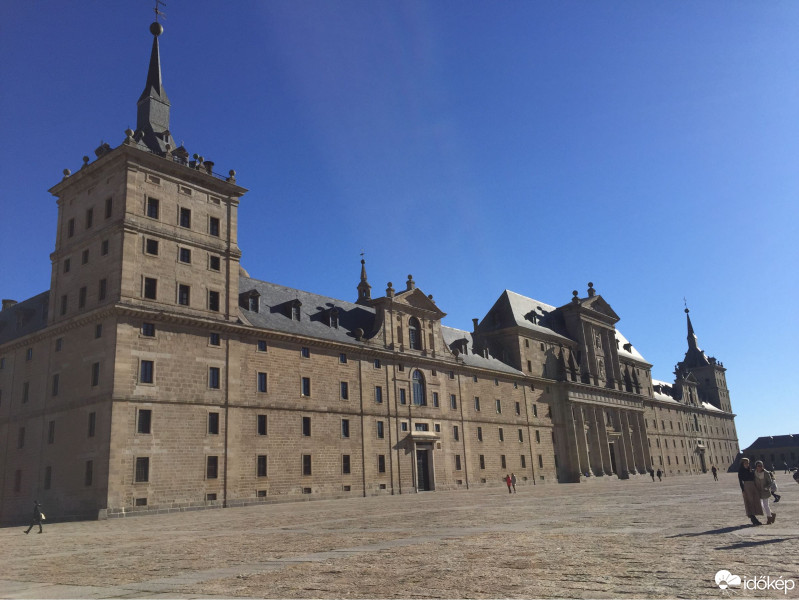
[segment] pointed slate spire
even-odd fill
[[[693,329],[689,314],[689,309],[685,307],[685,311],[687,320],[687,327],[688,333],[687,337],[689,349],[698,350],[697,338]]]
[[[362,257],[361,262],[361,269],[360,282],[357,287],[358,293],[358,298],[355,304],[368,304],[371,300],[371,286],[368,282],[365,267],[365,261]]]
[[[166,145],[169,144],[171,148],[175,149],[175,143],[169,131],[170,103],[162,84],[158,38],[163,32],[163,28],[160,23],[154,21],[149,28],[154,37],[145,87],[137,103],[137,140],[142,143],[151,151],[162,156],[166,153]]]

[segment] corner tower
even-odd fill
[[[698,345],[697,337],[694,331],[690,317],[688,307],[686,309],[688,349],[683,360],[677,364],[675,372],[678,380],[688,379],[691,374],[696,381],[699,400],[708,403],[725,412],[732,412],[729,396],[729,392],[726,385],[725,369],[722,363],[714,357],[707,357]]]

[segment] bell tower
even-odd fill
[[[726,382],[725,369],[722,363],[714,357],[707,357],[704,352],[699,348],[697,338],[693,328],[689,313],[689,309],[686,307],[688,349],[683,360],[677,364],[675,373],[679,379],[687,379],[690,374],[696,382],[699,401],[708,403],[725,412],[731,412],[731,406]]]

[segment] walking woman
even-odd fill
[[[771,487],[773,480],[772,474],[764,468],[763,462],[759,460],[755,463],[754,483],[759,495],[763,511],[767,518],[767,525],[774,523],[777,514],[772,512],[769,506],[769,500],[771,493]]]
[[[750,467],[750,460],[745,457],[741,459],[738,476],[740,485],[742,491],[746,515],[750,518],[753,525],[763,525],[756,517],[756,515],[763,515],[763,511],[759,492],[755,484],[755,474]]]

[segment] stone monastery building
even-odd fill
[[[173,510],[297,499],[393,494],[501,485],[506,473],[515,473],[520,486],[647,476],[650,467],[670,475],[703,473],[713,465],[727,470],[739,451],[723,365],[700,350],[688,316],[688,349],[669,383],[651,379],[651,366],[615,327],[620,318],[592,286],[555,306],[506,290],[470,331],[443,326],[444,311],[409,278],[375,298],[363,262],[353,303],[253,279],[241,268],[237,232],[239,203],[246,190],[237,184],[234,171],[222,178],[213,172],[213,164],[176,145],[169,128],[170,103],[162,85],[158,38],[163,28],[156,22],[149,28],[154,37],[145,89],[138,101],[137,126],[116,149],[104,143],[76,173],[67,172],[50,191],[57,198],[58,218],[50,290],[22,302],[4,300],[0,318],[0,523],[27,519],[35,498],[44,504],[49,518],[102,518],[140,511]]]

